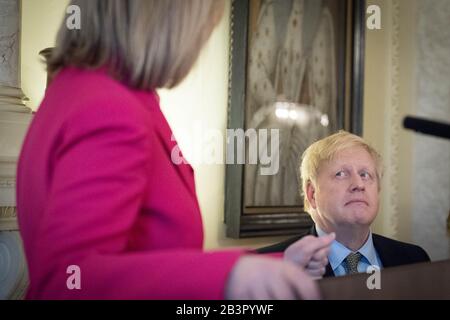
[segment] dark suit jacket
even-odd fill
[[[390,239],[376,234],[372,234],[374,246],[378,254],[384,268],[429,261],[431,260],[425,250],[418,246]],[[314,225],[310,230],[298,236],[270,246],[261,248],[256,250],[259,253],[267,253],[282,252],[298,240],[307,235],[311,235],[318,236]],[[332,277],[334,274],[330,264],[328,263],[324,277]]]

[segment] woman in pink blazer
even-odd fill
[[[200,50],[222,15],[224,1],[204,0],[144,0],[122,1],[80,0],[71,2],[81,9],[81,29],[68,28],[65,20],[60,30],[55,50],[49,65],[49,71],[54,78],[32,123],[23,146],[18,169],[17,196],[19,219],[30,275],[29,299],[189,299],[318,298],[316,286],[301,268],[280,259],[258,256],[238,250],[208,252],[202,251],[203,233],[200,211],[196,196],[193,171],[190,165],[173,165],[170,154],[177,142],[171,141],[171,130],[161,111],[155,89],[175,86],[185,77],[197,57]]]

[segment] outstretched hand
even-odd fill
[[[313,279],[300,267],[288,261],[253,255],[241,257],[232,270],[227,283],[225,295],[227,299],[238,300],[258,299],[259,300],[282,300],[305,299],[319,299],[320,297],[317,285]]]
[[[308,273],[308,274],[314,278],[321,278],[325,272],[328,261],[327,257],[329,252],[331,243],[335,240],[335,233],[332,233],[325,236],[317,237],[309,235],[302,238],[287,248],[284,253],[284,259],[304,268]]]

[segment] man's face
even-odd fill
[[[315,210],[313,217],[315,221],[327,229],[331,228],[335,230],[336,227],[368,227],[374,220],[378,212],[379,202],[378,181],[374,161],[368,152],[363,147],[352,147],[338,152],[333,160],[321,164],[315,184],[311,183],[307,189],[307,195],[311,205]]]

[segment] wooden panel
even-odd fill
[[[319,284],[322,294],[322,298],[326,300],[334,300],[338,299],[347,300],[353,300],[362,299],[366,300],[385,299],[450,299],[450,260],[424,263],[383,269],[380,273],[381,279],[381,289],[368,289],[367,281],[371,274],[360,274],[349,276],[330,278],[319,280]]]

